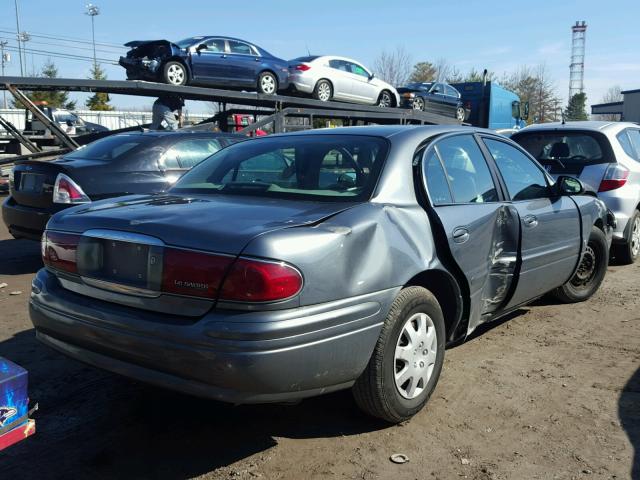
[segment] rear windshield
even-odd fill
[[[524,132],[515,134],[512,138],[540,162],[544,164],[560,161],[564,163],[573,163],[586,165],[611,162],[610,149],[602,135],[581,131],[570,132],[566,131],[552,131],[548,132]]]
[[[291,63],[306,63],[311,62],[320,57],[316,56],[305,56],[303,57],[299,57],[294,59],[289,62]]]
[[[279,198],[295,198],[325,201],[365,200],[369,198],[376,183],[388,150],[387,140],[377,137],[336,135],[266,137],[239,143],[222,150],[205,160],[181,178],[170,191],[174,193],[246,195]]]
[[[81,159],[111,161],[121,157],[131,150],[149,142],[151,138],[140,135],[117,135],[111,136],[95,141],[84,147],[80,148],[65,156],[66,159]]]

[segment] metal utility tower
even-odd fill
[[[96,46],[95,41],[95,27],[94,20],[96,16],[100,14],[100,10],[98,6],[97,6],[90,3],[86,5],[86,11],[85,13],[91,17],[92,35],[93,51],[94,69],[94,73],[96,72],[97,68]]]
[[[3,78],[5,75],[5,64],[10,61],[10,54],[5,52],[5,47],[7,47],[8,43],[7,41],[0,41],[0,59],[1,71]],[[3,109],[7,109],[6,91],[3,90]]]
[[[584,92],[584,68],[585,48],[586,32],[587,26],[585,21],[576,21],[575,25],[571,26],[572,32],[572,44],[570,70],[569,89],[569,99],[571,99],[575,94]]]

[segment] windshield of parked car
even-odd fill
[[[199,41],[207,37],[200,36],[198,37],[189,37],[187,38],[174,43],[181,48],[187,48],[193,45]]]
[[[170,191],[182,194],[237,194],[279,198],[298,198],[322,201],[367,200],[372,192],[387,154],[388,146],[386,139],[377,137],[327,134],[319,135],[268,137],[239,143],[231,146],[208,158],[182,177]]]
[[[605,138],[601,134],[582,131],[550,131],[524,132],[514,134],[512,139],[518,143],[540,162],[544,164],[549,164],[554,162],[588,164],[609,163],[609,156]]]
[[[64,157],[66,159],[84,159],[109,161],[117,159],[126,153],[150,141],[151,137],[140,135],[114,135],[98,140],[78,149]]]

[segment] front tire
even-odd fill
[[[168,84],[172,85],[181,86],[186,85],[188,80],[188,74],[186,68],[182,63],[175,61],[169,61],[164,65],[163,70],[163,81]]]
[[[278,81],[275,75],[271,72],[262,72],[259,76],[257,84],[257,88],[259,93],[269,95],[273,95],[277,93],[278,87]]]
[[[377,104],[378,107],[387,108],[393,107],[394,105],[394,101],[392,95],[389,91],[385,90],[380,93]]]
[[[444,359],[445,327],[442,311],[433,294],[424,288],[415,286],[403,289],[395,300],[384,323],[380,336],[368,365],[353,387],[354,398],[359,407],[368,414],[392,423],[396,423],[409,419],[424,407],[434,390],[441,372]]]
[[[552,292],[555,297],[562,302],[567,303],[575,303],[584,301],[588,299],[597,291],[605,276],[609,260],[609,250],[605,234],[598,227],[594,226],[591,232],[586,249],[584,253],[577,271],[571,279],[565,284]]]
[[[423,98],[421,97],[415,97],[414,101],[412,106],[414,110],[424,111],[425,109],[425,102]]]
[[[621,264],[630,264],[634,263],[640,253],[640,211],[635,210],[629,221],[629,230],[624,244],[615,245],[614,250],[616,261]]]

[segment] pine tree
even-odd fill
[[[565,111],[565,119],[571,121],[588,120],[588,116],[586,110],[586,100],[587,98],[585,93],[577,93],[570,98],[568,105]]]
[[[413,67],[413,71],[409,77],[409,81],[418,83],[433,82],[435,79],[436,70],[432,63],[424,61],[426,62],[417,62]]]
[[[91,110],[96,111],[109,111],[113,110],[113,106],[108,103],[110,100],[109,94],[100,92],[95,94],[89,98],[86,102],[86,106]],[[100,80],[106,80],[106,75],[104,71],[99,64],[95,64],[91,70],[91,79]]]
[[[37,104],[45,104],[53,108],[63,108],[71,110],[75,109],[76,103],[77,102],[69,100],[69,96],[68,92],[60,91],[32,91],[24,93],[33,102]],[[37,76],[45,78],[57,78],[58,74],[58,70],[53,61],[48,60],[43,67],[41,71]],[[14,100],[13,105],[14,108],[25,108],[20,102]]]

